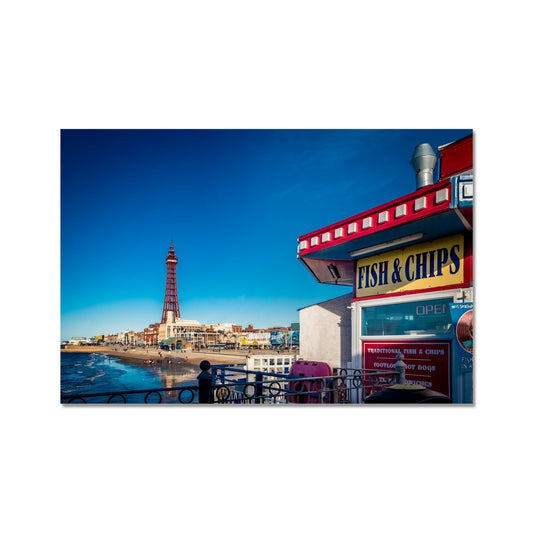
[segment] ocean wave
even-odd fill
[[[94,382],[95,379],[100,377],[105,376],[105,372],[103,371],[99,371],[96,375],[87,377],[85,380],[91,382],[91,383]]]

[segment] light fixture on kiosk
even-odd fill
[[[337,266],[333,264],[329,264],[331,265],[328,265],[328,269],[332,277],[335,281],[336,285],[341,276],[339,272]]]
[[[388,249],[404,244],[410,243],[422,239],[425,234],[424,232],[420,232],[409,235],[396,239],[384,242],[379,244],[356,250],[349,252],[351,257],[355,258],[374,253],[380,251]]]

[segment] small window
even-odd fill
[[[453,302],[453,297],[433,300],[418,301],[387,305],[364,307],[362,311],[362,336],[399,335],[441,335],[451,333],[452,325],[449,304]]]
[[[368,217],[362,220],[362,228],[363,230],[372,227],[372,217]]]

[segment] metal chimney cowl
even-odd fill
[[[412,157],[410,163],[416,173],[416,190],[433,184],[433,172],[436,164],[437,158],[430,144],[428,143],[423,143],[416,146]]]

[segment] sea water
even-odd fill
[[[194,376],[184,370],[182,365],[168,360],[154,360],[154,364],[148,364],[143,361],[132,360],[128,361],[103,353],[75,353],[61,352],[61,396],[68,396],[98,393],[107,393],[197,385]],[[162,403],[179,403],[175,392],[160,392]],[[126,395],[127,403],[145,403],[145,393],[136,395]],[[106,403],[108,398],[108,397],[85,398],[87,403]],[[159,395],[153,393],[148,398],[148,403],[159,403]],[[182,394],[182,401],[186,403],[191,399],[191,393]],[[123,402],[122,397],[114,397],[113,403]]]

